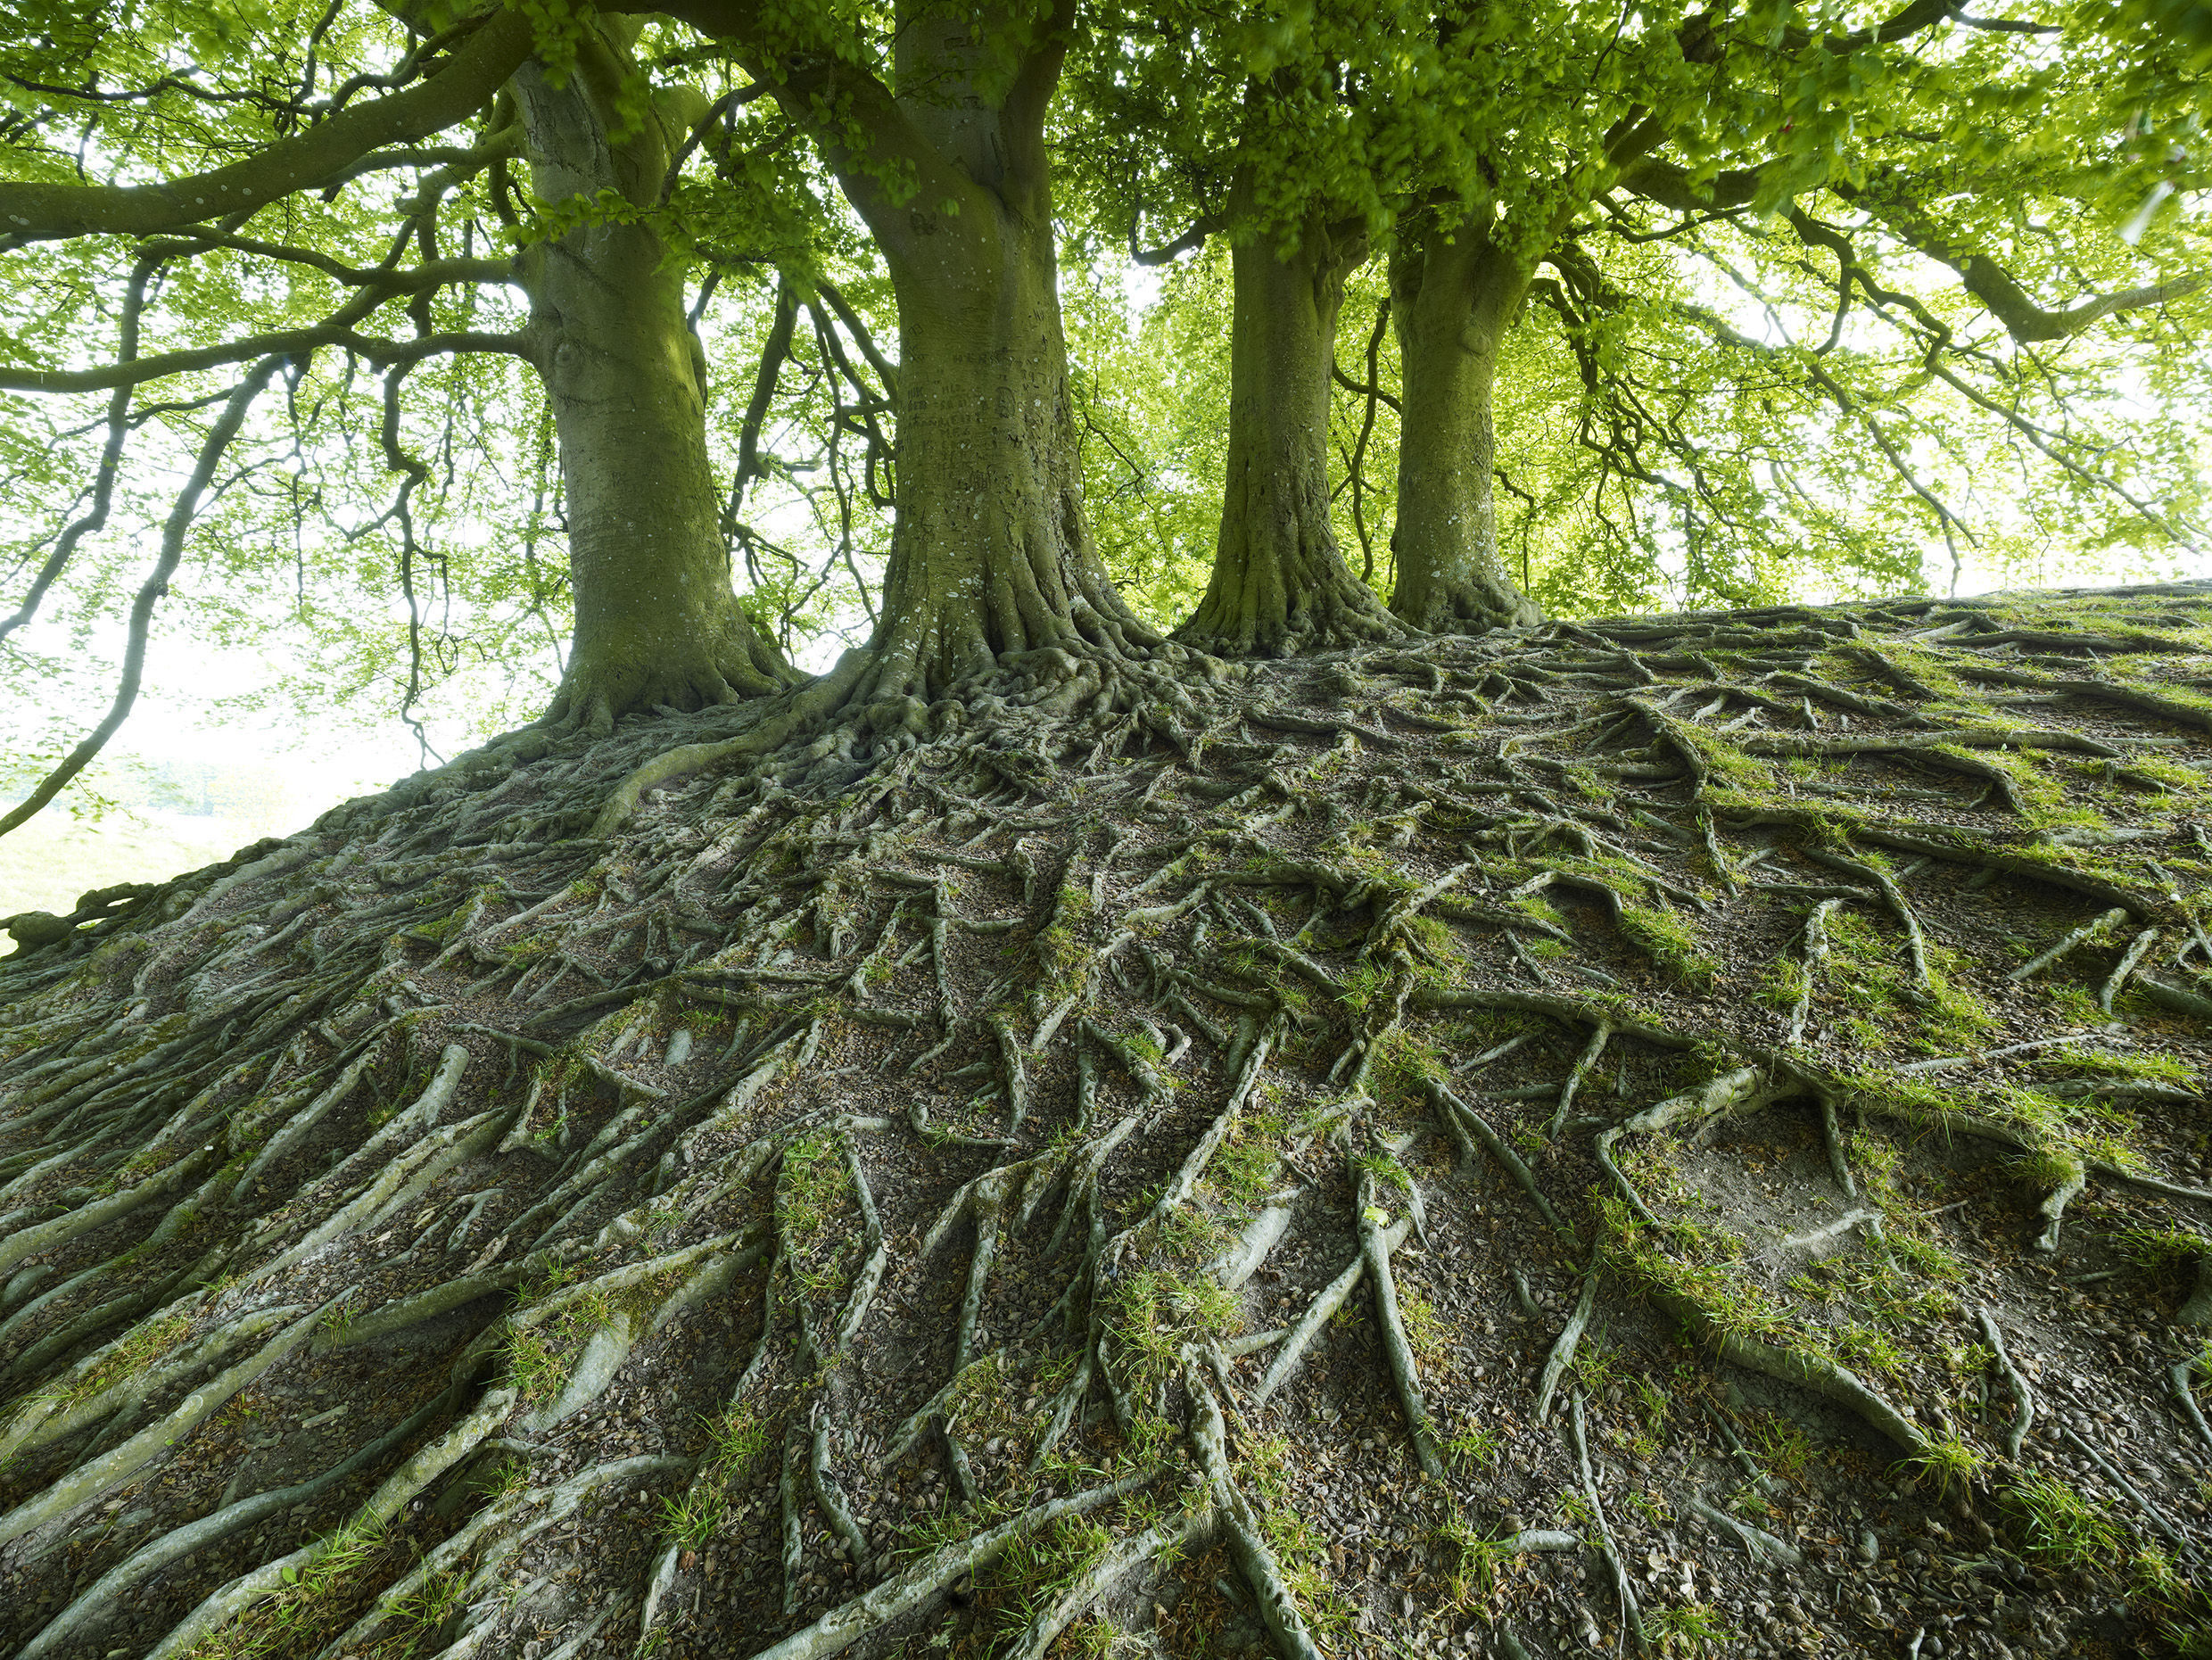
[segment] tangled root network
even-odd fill
[[[1217,672],[1177,698],[1116,710],[1008,678],[879,747],[849,731],[741,756],[760,706],[624,722],[607,739],[527,734],[169,885],[90,895],[75,917],[19,919],[0,993],[0,1648],[26,1660],[194,1656],[1305,1656],[2200,1654],[2211,1441],[2197,1392],[2212,1298],[2208,1176],[2212,586],[1556,624]]]

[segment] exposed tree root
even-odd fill
[[[2212,856],[2193,827],[2212,742],[2194,644],[2206,590],[1562,624],[1224,672],[1133,636],[1009,661],[933,704],[864,658],[802,691],[623,725],[603,741],[531,731],[207,871],[19,926],[0,984],[0,1639],[42,1660],[150,1652],[582,1656],[588,1643],[746,1660],[843,1651],[1057,1657],[1135,1638],[1172,1654],[1367,1655],[1458,1631],[1552,1654],[1584,1637],[1576,1540],[1602,1554],[1628,1641],[1664,1651],[1713,1608],[1770,1638],[1749,1572],[1787,1566],[1854,1652],[1887,1652],[1887,1624],[1848,1623],[1861,1579],[1919,1625],[1970,1605],[2019,1652],[2076,1639],[2030,1575],[2138,1573],[2140,1607],[2185,1620],[2208,1452],[2195,1346],[2141,1264],[2210,1259],[2199,1129],[2212,970],[2198,922]],[[1904,1458],[1925,1491],[2001,1497],[1971,1513],[2009,1598],[1889,1576],[1906,1547],[1950,1561],[1927,1507],[1875,1495],[1856,1459]],[[2036,1518],[2059,1482],[2109,1530],[2102,1564],[2059,1559]],[[1881,1530],[1875,1567],[1827,1549]]]

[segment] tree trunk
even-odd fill
[[[1259,233],[1234,246],[1229,434],[1221,524],[1209,590],[1176,639],[1221,655],[1272,657],[1402,633],[1378,599],[1344,565],[1330,521],[1328,479],[1329,401],[1334,334],[1345,279],[1365,257],[1365,238],[1332,235],[1316,216],[1287,256],[1271,233]],[[1249,200],[1249,185],[1240,178],[1235,195]]]
[[[900,401],[896,441],[896,517],[879,624],[867,652],[847,660],[824,690],[841,698],[912,710],[964,677],[1019,653],[1047,653],[1031,666],[1057,676],[1087,660],[1091,678],[1166,644],[1122,603],[1101,566],[1087,526],[1058,294],[1051,173],[1044,128],[1071,25],[1064,6],[1047,20],[1011,80],[977,43],[1014,26],[987,10],[978,18],[899,7],[896,89],[871,77],[836,78],[820,66],[803,66],[777,86],[787,110],[816,130],[846,194],[887,257],[899,313]]]
[[[886,238],[899,315],[901,399],[896,437],[896,520],[871,695],[935,698],[954,681],[1011,654],[1042,650],[1123,652],[1160,642],[1120,602],[1099,563],[1087,525],[1056,285],[1056,262],[1050,204],[978,190],[954,216],[913,209],[898,235]]]
[[[1432,225],[1391,261],[1392,312],[1401,355],[1403,405],[1394,544],[1398,574],[1391,610],[1407,624],[1432,632],[1465,632],[1536,624],[1543,613],[1514,585],[1498,559],[1493,494],[1493,393],[1500,343],[1527,286],[1531,270],[1496,244],[1480,223],[1466,223],[1449,237]]]
[[[527,266],[534,355],[553,410],[564,483],[576,619],[572,657],[548,718],[604,732],[617,714],[661,704],[688,709],[777,690],[796,678],[734,598],[704,427],[704,357],[685,318],[681,272],[670,267],[663,241],[646,225],[594,222],[533,251]],[[647,115],[640,130],[617,143],[621,50],[604,22],[582,44],[576,70],[557,88],[535,60],[511,81],[524,115],[536,194],[550,202],[613,193],[641,206],[656,201],[671,152],[659,111]]]

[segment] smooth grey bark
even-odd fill
[[[565,489],[576,623],[567,672],[548,718],[603,732],[622,712],[664,704],[685,709],[780,690],[797,678],[735,599],[705,434],[705,359],[685,318],[681,278],[659,236],[645,224],[590,223],[531,251],[523,266],[532,307],[528,335],[553,413]],[[591,198],[611,190],[639,207],[655,203],[681,124],[665,99],[625,138],[615,106],[627,54],[626,25],[605,17],[590,25],[574,70],[558,87],[535,59],[512,77],[536,194],[549,203]]]
[[[1365,235],[1334,231],[1316,213],[1288,249],[1268,230],[1251,231],[1234,245],[1229,431],[1222,514],[1209,587],[1193,615],[1176,633],[1179,640],[1218,655],[1272,657],[1403,634],[1377,597],[1346,567],[1330,521],[1327,443],[1334,334],[1346,278],[1366,257]],[[1250,185],[1241,177],[1232,189],[1238,208],[1250,211]]]
[[[1051,170],[1044,128],[1072,28],[1073,0],[1060,0],[1046,17],[988,5],[966,13],[903,2],[896,9],[896,58],[889,82],[824,54],[769,56],[748,23],[735,27],[714,7],[680,4],[675,13],[733,35],[749,69],[821,146],[845,193],[886,255],[899,313],[899,403],[895,446],[895,524],[879,624],[874,638],[805,697],[810,719],[843,702],[878,705],[871,721],[919,729],[921,706],[968,674],[1027,654],[1029,671],[1102,681],[1115,663],[1140,661],[1166,643],[1122,602],[1100,564],[1087,524],[1058,295]],[[1011,37],[1030,42],[1011,76],[978,42]]]
[[[896,439],[896,524],[865,697],[932,699],[957,679],[1021,653],[1135,657],[1161,642],[1121,601],[1100,564],[1087,522],[1058,292],[1051,172],[1043,121],[1059,77],[1067,19],[1056,14],[1013,82],[990,93],[979,33],[1005,22],[900,5],[895,103],[874,110],[873,137],[881,150],[905,147],[920,160],[920,189],[908,202],[891,199],[863,158],[838,155],[839,179],[887,256],[899,315],[901,402]]]
[[[1429,632],[1468,632],[1539,623],[1543,614],[1509,579],[1498,557],[1493,488],[1495,379],[1500,346],[1533,274],[1530,265],[1494,241],[1488,224],[1478,216],[1448,232],[1433,221],[1408,239],[1391,261],[1391,309],[1402,368],[1402,409],[1394,547],[1398,577],[1390,609],[1407,624]]]

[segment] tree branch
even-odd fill
[[[1890,44],[1926,30],[1952,18],[1962,7],[1963,0],[1915,0],[1886,21],[1845,36],[1820,36],[1805,29],[1785,29],[1780,42],[1785,50],[1795,53],[1817,44],[1836,55],[1845,55],[1869,45]]]
[[[375,149],[417,140],[451,126],[489,102],[533,48],[532,26],[520,12],[502,10],[491,15],[435,73],[417,87],[343,111],[306,131],[268,145],[246,160],[183,179],[141,186],[103,186],[39,183],[0,184],[0,233],[12,244],[96,234],[146,235],[254,211],[294,192],[316,187]]]
[[[763,52],[778,29],[763,20],[759,0],[670,0],[662,12],[732,47],[732,54],[753,79],[766,86],[793,123],[815,138],[857,211],[887,246],[904,244],[909,236],[901,210],[916,193],[928,201],[976,199],[978,188],[964,171],[949,164],[899,106],[889,87],[868,70],[830,54],[788,52],[772,61]],[[910,176],[917,193],[894,187],[892,180]]]
[[[730,491],[729,512],[733,517],[741,511],[745,492],[752,481],[765,475],[767,469],[759,458],[759,441],[772,404],[782,365],[788,357],[798,305],[787,278],[779,282],[774,318],[756,373],[755,384],[740,427],[739,460]]]
[[[186,349],[82,370],[22,370],[0,368],[0,390],[63,393],[108,390],[179,374],[245,360],[268,351],[291,356],[329,345],[343,348],[379,367],[409,364],[431,356],[466,351],[492,352],[530,359],[530,344],[524,335],[484,331],[449,331],[400,342],[356,333],[351,326],[389,299],[388,293],[371,293],[359,296],[324,324],[268,333],[202,348]]]
[[[1210,234],[1221,227],[1210,215],[1201,215],[1186,231],[1171,242],[1157,248],[1147,250],[1141,247],[1138,241],[1136,219],[1133,213],[1129,231],[1129,253],[1133,261],[1142,266],[1155,267],[1168,264],[1184,253],[1201,248]]]
[[[113,389],[106,417],[108,434],[95,480],[91,508],[66,526],[15,613],[0,621],[0,640],[36,616],[43,599],[67,564],[79,541],[104,527],[111,505],[113,487],[127,433],[133,384],[127,382]],[[141,316],[148,285],[165,258],[158,250],[142,251],[125,289],[119,336],[123,362],[128,363],[136,356]]]
[[[2212,285],[2212,272],[2189,271],[2166,282],[2091,298],[2061,310],[2043,308],[2033,300],[2017,280],[1993,260],[1944,230],[1907,200],[1880,197],[1838,179],[1830,187],[1840,197],[1875,214],[1885,228],[1912,248],[1953,269],[1969,293],[1998,319],[2015,341],[2024,344],[2073,338],[2106,317],[2185,297]]]
[[[868,362],[881,377],[887,401],[896,408],[898,399],[897,368],[886,358],[871,333],[841,291],[825,277],[818,275],[813,277],[813,287],[829,303]]]
[[[285,360],[284,354],[271,354],[258,363],[233,393],[203,443],[193,473],[179,494],[164,527],[161,553],[153,571],[139,590],[130,614],[128,642],[121,676],[110,710],[100,724],[15,807],[0,819],[0,835],[6,834],[36,814],[97,756],[128,717],[139,690],[153,612],[181,558],[187,533],[221,458],[236,434],[252,402]]]

